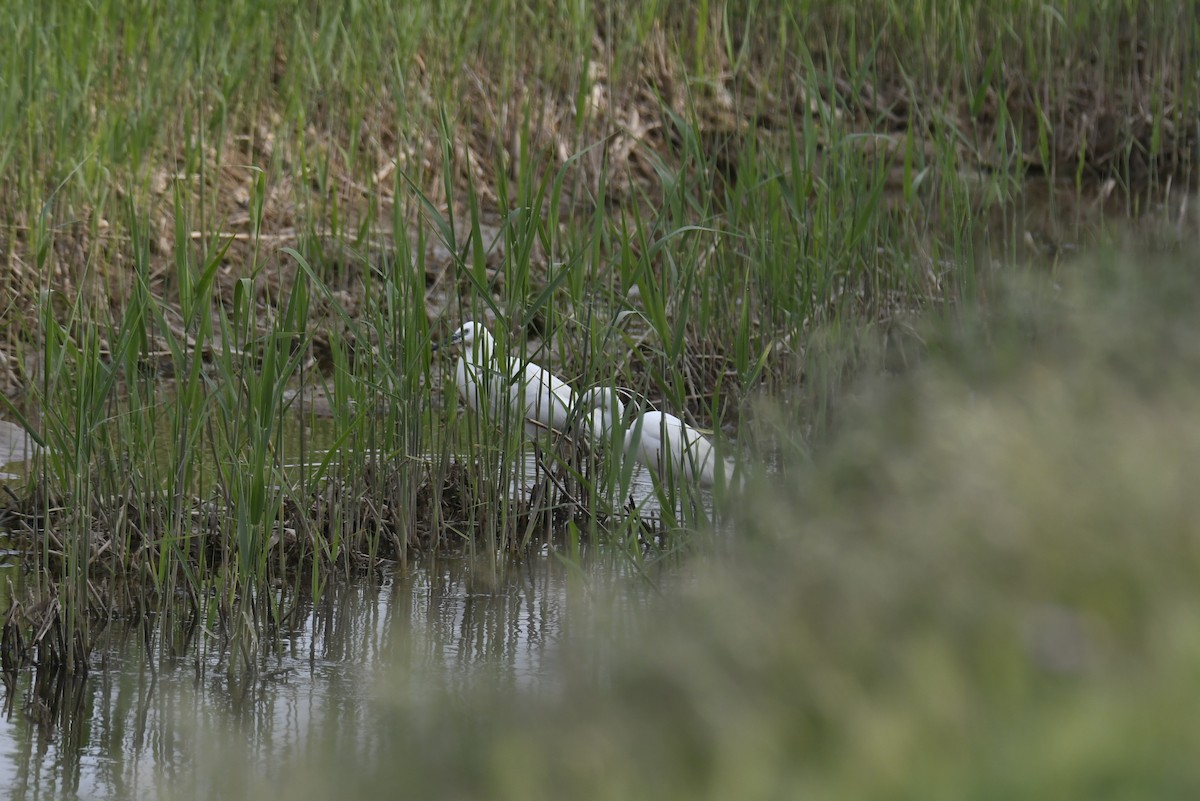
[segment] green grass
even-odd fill
[[[182,598],[201,616],[252,635],[280,624],[283,600],[268,587],[307,592],[379,560],[453,547],[495,564],[541,545],[605,540],[635,564],[677,557],[711,521],[667,487],[659,537],[615,509],[628,476],[603,476],[567,440],[543,443],[541,485],[528,502],[508,493],[522,445],[515,426],[462,413],[445,379],[452,366],[428,346],[467,318],[487,319],[509,353],[530,355],[578,385],[617,384],[712,431],[746,462],[791,465],[814,457],[844,421],[843,408],[864,376],[907,370],[928,349],[912,320],[989,306],[994,265],[1034,261],[1022,195],[1033,177],[1052,181],[1082,207],[1101,178],[1129,213],[1172,202],[1192,178],[1190,142],[1196,135],[1196,9],[1185,3],[1145,7],[1027,3],[707,3],[707,18],[690,4],[343,4],[233,2],[214,8],[103,3],[56,7],[18,0],[1,9],[0,244],[11,267],[0,279],[6,306],[0,325],[5,385],[25,390],[13,409],[49,447],[33,468],[23,510],[35,573],[26,595],[60,597],[70,665],[91,639],[86,622]],[[293,434],[298,385],[324,387],[332,401],[332,451],[297,469],[290,454],[312,448]],[[1063,245],[1089,241],[1097,222],[1049,207]],[[1133,31],[1143,56],[1135,59],[1122,31]]]

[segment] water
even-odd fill
[[[557,688],[564,644],[579,633],[597,630],[586,622],[611,611],[611,603],[596,604],[596,587],[621,583],[621,604],[632,610],[643,591],[612,564],[583,574],[552,557],[531,559],[498,577],[473,569],[465,559],[443,560],[400,573],[333,586],[315,603],[303,604],[293,629],[264,647],[253,671],[229,669],[230,657],[216,637],[145,637],[142,628],[115,625],[93,653],[90,672],[83,680],[34,680],[33,671],[24,671],[5,699],[5,713],[0,720],[0,786],[13,799],[136,798],[219,790],[221,782],[238,783],[245,777],[212,775],[212,765],[249,765],[267,779],[310,749],[350,753],[369,760],[379,748],[372,736],[380,714],[396,705],[383,699],[405,698],[410,706],[433,706],[479,689],[546,695]],[[223,758],[226,748],[240,758]]]
[[[17,425],[0,419],[0,481],[20,479],[24,473],[25,463],[33,457],[36,446],[24,429]]]

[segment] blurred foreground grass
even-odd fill
[[[573,630],[561,668],[561,688],[531,696],[480,690],[475,693],[407,693],[412,676],[388,675],[376,689],[382,713],[369,764],[358,754],[329,753],[292,774],[287,797],[372,797],[399,792],[433,798],[896,798],[1184,798],[1198,791],[1195,677],[1200,669],[1200,495],[1193,488],[1200,460],[1200,323],[1195,313],[1200,285],[1193,254],[1148,256],[1114,252],[995,291],[988,309],[919,329],[932,355],[921,367],[859,391],[830,447],[782,486],[759,485],[728,540],[630,634]]]

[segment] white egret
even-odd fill
[[[531,362],[499,357],[495,341],[486,327],[476,321],[467,321],[439,348],[459,343],[465,350],[456,363],[455,380],[459,395],[466,404],[478,411],[482,410],[482,402],[486,402],[491,413],[498,418],[505,414],[519,415],[525,422],[525,432],[532,438],[547,429],[565,429],[576,396],[570,385],[547,370]]]
[[[702,432],[688,425],[674,415],[654,410],[647,410],[637,415],[624,430],[623,441],[625,453],[633,456],[659,479],[696,484],[705,488],[714,487],[720,474],[728,486],[734,483],[734,468],[732,463],[719,457],[713,444]],[[584,420],[593,437],[610,438],[613,427],[623,425],[624,407],[615,390],[608,388],[592,388],[580,397],[580,408],[592,410]]]
[[[611,439],[613,427],[620,427],[624,437],[623,422],[625,407],[616,391],[611,388],[593,387],[580,395],[578,402],[578,417],[582,425],[594,439]]]

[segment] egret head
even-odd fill
[[[471,356],[471,360],[477,364],[481,364],[490,357],[494,350],[493,339],[484,325],[472,320],[466,322],[446,340],[437,347],[444,348],[457,345],[464,347]]]

